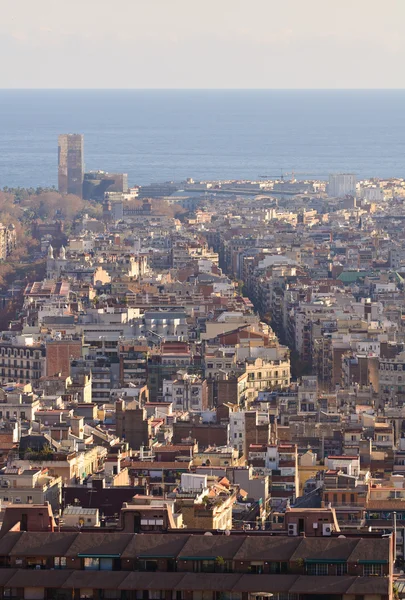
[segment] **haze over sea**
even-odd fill
[[[128,172],[130,185],[171,180],[240,178],[257,179],[259,175],[278,176],[282,169],[325,179],[330,172],[355,172],[359,178],[405,176],[405,90],[74,90],[0,90],[0,187],[27,187],[57,185],[57,137],[59,133],[83,133],[85,137],[85,169]]]

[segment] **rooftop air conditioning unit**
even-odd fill
[[[290,523],[288,526],[288,536],[297,536],[298,529],[297,524]]]
[[[331,536],[332,532],[332,525],[330,524],[323,524],[322,526],[322,530],[323,536]]]

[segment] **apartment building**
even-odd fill
[[[270,442],[271,433],[270,416],[268,411],[257,411],[252,410],[233,412],[229,415],[229,444],[238,450],[241,455],[248,456],[249,447],[253,444],[266,444]]]
[[[380,358],[379,363],[379,370],[378,374],[379,386],[381,400],[392,406],[403,405],[405,401],[405,352],[401,352],[395,358]]]
[[[48,501],[51,506],[53,511],[59,510],[61,500],[62,478],[59,476],[51,476],[47,468],[42,469],[38,468],[24,469],[16,467],[6,467],[0,470],[0,501],[6,505],[9,503],[20,504],[43,504]]]
[[[316,415],[318,411],[318,385],[316,376],[303,376],[298,386],[298,401],[297,414],[302,416],[307,415]]]
[[[0,375],[3,382],[15,381],[21,383],[28,383],[37,381],[46,374],[46,348],[44,344],[34,342],[33,338],[28,336],[11,336],[0,339]]]
[[[188,329],[186,312],[180,311],[172,311],[146,311],[144,315],[144,324],[146,336],[156,343],[162,341],[188,341]]]
[[[293,503],[298,495],[299,489],[299,481],[298,452],[296,444],[284,443],[276,444],[251,444],[248,451],[248,458],[249,464],[253,466],[255,471],[259,475],[267,475],[271,476],[270,496],[270,502],[273,509],[280,509],[287,506],[288,503]]]
[[[119,365],[117,361],[106,357],[89,354],[82,359],[76,359],[71,362],[71,370],[73,382],[79,382],[79,378],[82,376],[84,381],[84,376],[88,376],[91,372],[91,401],[101,404],[109,402],[112,391],[116,389],[119,384]],[[86,392],[88,402],[88,393],[89,381],[87,381]],[[74,390],[70,385],[69,394]]]
[[[347,195],[356,196],[356,175],[348,173],[343,173],[341,174],[333,174],[329,175],[328,192],[328,196],[334,198],[343,198]]]
[[[245,362],[245,370],[247,374],[247,396],[248,402],[252,401],[256,398],[261,390],[284,389],[288,388],[291,380],[290,367],[290,361],[288,352],[283,353],[281,351],[279,355],[276,359],[258,358],[247,358]]]
[[[32,468],[47,469],[49,474],[53,477],[61,477],[64,484],[74,484],[82,482],[89,475],[99,470],[107,454],[107,449],[100,446],[96,446],[82,451],[73,451],[69,452],[60,450],[52,453],[42,451],[30,452],[29,450],[24,454],[24,458],[20,458],[16,456],[12,456],[12,467],[21,468],[23,472]]]
[[[207,382],[195,375],[191,375],[178,371],[176,379],[163,381],[163,398],[164,402],[173,402],[173,411],[189,412],[202,412],[208,408],[208,391]]]
[[[212,348],[207,348],[204,356],[205,366],[205,375],[207,379],[214,379],[219,376],[220,373],[230,374],[238,370],[236,349],[232,348],[222,348],[210,347]]]
[[[330,600],[347,600],[353,598],[372,598],[376,600],[392,600],[392,539],[378,536],[368,538],[359,536],[349,539],[328,536],[316,537],[253,535],[239,534],[234,536],[168,533],[164,535],[158,532],[135,534],[128,531],[110,532],[102,528],[93,529],[90,533],[56,531],[52,516],[47,514],[45,507],[35,507],[37,513],[46,513],[46,526],[41,529],[41,519],[22,506],[18,513],[7,513],[2,532],[3,548],[0,560],[4,566],[2,570],[2,587],[6,596],[45,600],[61,595],[67,600],[79,597],[124,599],[142,597],[146,600],[173,598],[173,594],[185,600],[214,600],[220,596],[243,600],[267,597],[306,600],[326,597]],[[7,531],[18,521],[26,531],[12,533]],[[129,515],[133,521],[137,511],[136,504]]]
[[[272,473],[270,493],[272,506],[279,506],[286,500],[293,503],[298,495],[299,487],[298,451],[296,444],[281,443],[268,445],[265,463],[266,469],[270,469]]]
[[[38,396],[33,393],[31,384],[10,384],[0,390],[0,419],[8,420],[13,419],[25,421],[33,421],[37,412],[40,408],[40,400]]]
[[[140,408],[137,402],[127,404],[121,400],[116,402],[115,407],[116,429],[117,436],[128,443],[130,448],[136,450],[143,446],[148,446],[152,435],[151,423],[147,416],[147,412],[145,408]]]
[[[199,370],[198,365],[194,365],[193,353],[188,343],[171,341],[167,342],[162,342],[159,347],[150,352],[147,365],[148,385],[151,400],[156,401],[163,393],[163,381],[175,377],[178,370],[183,369],[189,373],[195,372]]]
[[[14,225],[5,226],[0,222],[0,260],[5,260],[11,255],[17,244],[16,231]]]
[[[144,384],[147,380],[148,371],[147,366],[149,352],[148,345],[132,344],[124,343],[119,345],[119,367],[120,385],[124,387],[131,382],[135,384]]]

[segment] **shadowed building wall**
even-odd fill
[[[84,136],[81,134],[61,134],[58,138],[58,189],[61,194],[73,194],[81,198],[83,193],[84,161]]]

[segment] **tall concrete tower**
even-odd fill
[[[65,194],[73,194],[82,198],[83,192],[84,164],[84,136],[81,134],[61,134],[58,138],[58,188],[60,193]]]

